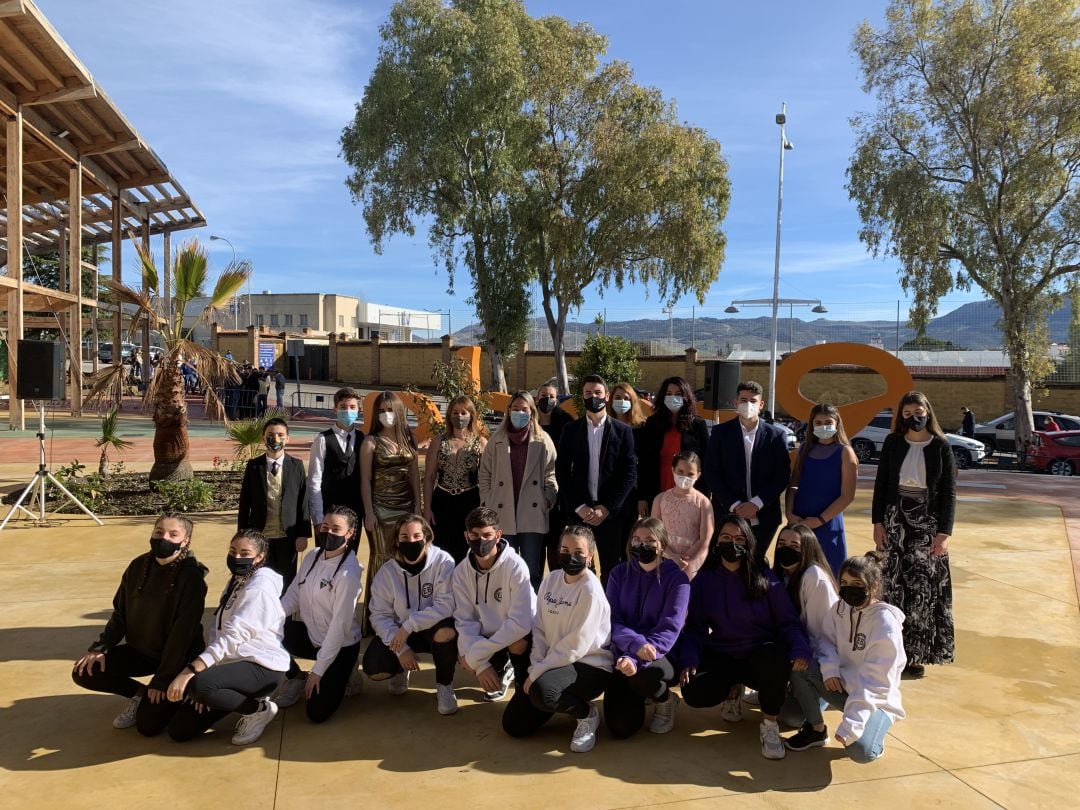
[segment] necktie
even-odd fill
[[[271,475],[276,477],[278,470],[278,461],[273,461],[271,465]]]
[[[345,454],[348,455],[350,451],[351,447],[351,442],[352,434],[351,432],[346,436]]]

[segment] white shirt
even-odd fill
[[[233,588],[225,605],[219,608],[211,618],[209,644],[199,658],[206,667],[225,662],[250,661],[277,672],[288,671],[291,656],[283,647],[283,638],[285,615],[280,602],[282,579],[280,575],[265,566],[259,568],[243,585]],[[226,592],[231,584],[231,578],[226,584]]]
[[[325,443],[325,436],[320,432],[312,441],[309,458],[307,487],[308,491],[309,509],[312,521],[316,527],[321,524],[324,518],[324,505],[322,501],[322,490],[321,483],[324,472],[324,463],[326,450]],[[343,453],[347,453],[352,450],[357,440],[356,430],[352,428],[343,431],[335,422],[331,429]]]
[[[534,681],[547,671],[578,662],[611,672],[614,663],[610,647],[610,606],[597,576],[587,571],[582,578],[572,583],[567,583],[563,572],[558,570],[549,573],[542,582],[537,600],[532,632],[533,642],[530,658],[529,675]]]
[[[757,433],[761,424],[760,417],[751,429],[746,428],[741,421],[739,422],[742,433],[745,458],[747,500],[756,505],[759,509],[763,507],[763,502],[761,498],[753,495],[751,485],[751,462],[753,449]],[[737,500],[730,507],[732,511],[743,502]],[[759,520],[755,517],[749,521],[752,526],[758,525]]]
[[[924,448],[930,444],[933,438],[920,442],[905,438],[909,448],[900,469],[899,486],[914,489],[927,489],[926,472]]]
[[[598,423],[594,424],[592,419],[586,416],[586,423],[589,452],[588,486],[590,497],[594,502],[598,499],[598,486],[600,459],[603,437],[607,414],[603,413]]]

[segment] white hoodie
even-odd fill
[[[281,600],[285,614],[290,615],[299,611],[299,618],[305,624],[310,643],[319,650],[311,672],[322,677],[343,647],[355,644],[361,640],[362,629],[355,615],[356,603],[362,589],[362,568],[353,552],[346,550],[344,557],[324,558],[321,549],[314,549],[306,555],[300,566],[300,571]]]
[[[234,582],[230,579],[223,594],[230,593],[224,606],[219,608],[212,617],[208,648],[198,657],[207,668],[220,662],[251,661],[273,671],[284,672],[290,668],[290,656],[282,645],[285,616],[280,600],[283,578],[269,567],[261,566],[243,585],[238,585],[229,593],[229,588]]]
[[[376,573],[372,582],[369,597],[370,622],[377,635],[388,646],[400,628],[405,629],[409,634],[431,628],[440,621],[453,616],[454,600],[451,585],[454,563],[452,556],[439,547],[428,543],[423,569],[416,575],[409,574],[393,559],[386,562]]]
[[[455,605],[454,616],[460,654],[476,673],[489,668],[489,660],[492,655],[527,636],[531,632],[537,597],[531,587],[528,566],[520,555],[509,548],[506,540],[499,540],[499,553],[491,568],[485,571],[476,566],[471,552],[454,570],[452,584]]]
[[[827,616],[821,641],[820,669],[823,681],[839,676],[848,695],[836,734],[850,743],[862,737],[865,725],[875,711],[881,708],[894,722],[906,716],[901,702],[900,685],[901,673],[907,662],[902,636],[903,612],[896,607],[882,602],[874,602],[862,609],[854,609],[839,600]]]
[[[534,681],[547,671],[579,662],[608,671],[613,669],[613,657],[610,648],[611,631],[610,606],[599,580],[592,572],[586,571],[583,578],[568,584],[561,569],[548,573],[541,584],[532,629],[532,646],[529,676]]]
[[[829,613],[838,602],[838,594],[830,576],[817,565],[811,565],[804,573],[800,582],[799,594],[802,620],[807,630],[815,657],[821,660],[820,641],[824,631],[824,625]]]

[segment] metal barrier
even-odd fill
[[[305,391],[293,391],[291,397],[290,413],[293,418],[303,415],[312,415],[333,417],[335,415],[333,399],[333,395],[328,393],[320,393]]]

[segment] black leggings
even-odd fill
[[[604,694],[604,716],[607,727],[615,738],[629,738],[644,725],[646,700],[651,699],[658,703],[664,702],[670,698],[669,687],[676,679],[674,666],[665,655],[644,668],[640,664],[634,676],[628,677],[615,670]]]
[[[95,666],[92,674],[81,674],[73,670],[72,677],[75,684],[88,690],[119,695],[129,699],[134,697],[145,687],[131,676],[154,675],[158,670],[160,662],[142,654],[129,645],[121,644],[105,652],[105,669]],[[140,734],[151,737],[161,733],[167,727],[181,705],[164,699],[155,705],[145,696],[140,702],[136,714],[136,727]]]
[[[331,717],[343,701],[348,681],[355,670],[360,650],[360,642],[342,647],[321,678],[317,689],[306,702],[306,712],[310,721],[317,723],[323,722]],[[291,655],[315,661],[319,651],[311,642],[304,622],[287,618],[284,629],[284,646]],[[299,676],[301,671],[295,660],[291,660],[287,677],[292,678]]]
[[[758,690],[761,709],[765,715],[778,716],[784,701],[792,665],[785,650],[778,644],[768,644],[753,649],[745,658],[738,658],[706,648],[702,650],[697,674],[681,690],[686,704],[693,707],[708,707],[717,705],[727,699],[732,687],[737,684],[744,684]]]
[[[604,692],[612,673],[577,661],[576,663],[547,671],[534,681],[527,696],[523,690],[516,690],[505,710],[502,719],[502,725],[507,734],[514,737],[523,737],[531,735],[544,725],[556,712],[565,713],[579,720],[588,717],[590,710],[590,702]]]
[[[437,631],[444,628],[454,629],[453,618],[446,618],[430,628],[409,634],[406,644],[415,653],[430,653],[434,659],[436,683],[443,685],[452,685],[458,656],[456,634],[450,641],[442,642],[433,641]],[[363,656],[363,671],[371,678],[381,675],[397,675],[404,671],[396,654],[392,652],[377,635],[372,640]]]
[[[511,653],[507,647],[495,653],[490,657],[489,662],[497,675],[501,675],[508,661],[513,668],[515,684],[519,687],[528,679],[528,669],[530,665],[531,635],[525,637],[528,644],[524,652],[520,654]]]
[[[231,713],[252,714],[260,708],[260,698],[270,695],[281,685],[286,673],[269,669],[252,661],[234,661],[214,665],[196,674],[189,683],[187,689],[188,700],[183,703],[168,727],[169,736],[174,740],[180,742],[189,740],[202,734],[216,722]],[[195,702],[204,707],[201,712],[197,710]]]
[[[283,586],[282,595],[287,591],[297,572],[298,553],[296,549],[296,540],[286,537],[282,538],[268,538],[266,561],[266,566],[283,576]]]

